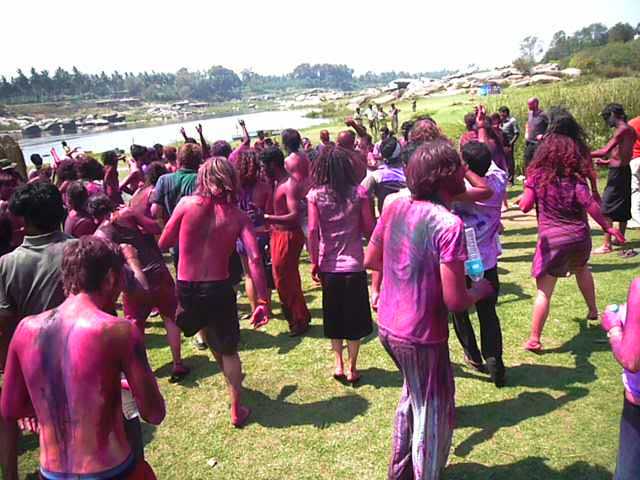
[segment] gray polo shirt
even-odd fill
[[[34,315],[59,306],[65,299],[62,280],[62,268],[63,249],[73,238],[59,231],[43,235],[24,237],[23,243],[16,249],[0,258],[0,316],[5,318],[12,317],[19,320],[27,316]]]

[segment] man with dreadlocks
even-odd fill
[[[250,218],[236,207],[236,198],[239,187],[237,174],[230,162],[222,157],[211,157],[199,169],[195,194],[181,199],[168,222],[159,242],[161,250],[180,244],[181,252],[178,263],[177,277],[178,308],[176,322],[188,337],[205,328],[206,342],[225,375],[228,384],[231,403],[231,422],[236,427],[242,427],[250,414],[250,409],[241,404],[242,367],[238,353],[239,329],[236,295],[229,275],[229,258],[235,250],[237,238],[241,238],[247,254],[250,274],[259,298],[257,308],[253,311],[252,323],[256,328],[268,323],[267,290],[261,257],[255,233]]]
[[[614,136],[605,147],[591,153],[591,157],[596,159],[596,165],[608,167],[609,171],[607,182],[602,199],[602,212],[609,220],[618,222],[621,235],[625,233],[627,222],[631,217],[631,170],[629,165],[632,158],[633,148],[636,138],[635,130],[627,124],[627,117],[622,105],[611,103],[603,110],[602,117],[609,127],[615,128]],[[603,245],[592,253],[600,254],[609,253],[613,250],[610,235],[605,232]],[[621,252],[621,256],[625,257],[634,256],[638,253],[631,249]],[[610,159],[604,160],[604,156]]]

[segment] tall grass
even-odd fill
[[[506,89],[501,96],[490,97],[487,102],[488,111],[494,112],[502,105],[507,105],[520,124],[523,133],[527,118],[527,99],[533,96],[539,97],[542,110],[549,110],[553,107],[563,107],[569,109],[588,134],[590,143],[594,147],[598,147],[606,143],[612,132],[602,119],[600,114],[606,105],[613,102],[622,104],[630,118],[640,115],[640,78],[621,78],[609,80],[594,80],[587,83],[580,81],[530,87],[518,89]]]

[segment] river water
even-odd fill
[[[19,142],[21,146],[29,168],[31,166],[28,160],[31,154],[38,153],[47,159],[51,148],[55,147],[59,155],[63,154],[61,143],[65,139],[71,148],[78,147],[86,151],[101,152],[115,148],[119,148],[128,152],[131,144],[135,143],[150,147],[156,143],[167,145],[182,139],[180,132],[180,127],[184,127],[189,137],[198,138],[195,126],[201,122],[205,138],[210,142],[222,139],[230,141],[234,135],[241,133],[237,123],[239,119],[244,119],[248,130],[252,132],[259,130],[279,130],[287,128],[301,129],[320,124],[326,120],[304,117],[307,111],[299,110],[289,111],[272,111],[200,120],[191,120],[172,124],[88,133],[86,132],[70,135],[48,136],[30,139],[24,139]]]

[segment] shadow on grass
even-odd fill
[[[497,465],[489,467],[476,463],[457,463],[449,466],[444,472],[443,480],[483,480],[487,479],[496,480],[516,480],[520,479],[545,480],[566,480],[570,479],[581,480],[593,480],[612,479],[612,474],[602,466],[592,465],[582,461],[577,462],[561,470],[555,470],[546,465],[545,458],[535,457],[529,457],[511,464]]]
[[[326,428],[332,424],[349,422],[359,415],[363,415],[369,407],[369,401],[359,395],[353,394],[302,404],[289,402],[285,400],[297,390],[297,385],[285,385],[276,398],[272,399],[263,393],[256,390],[244,388],[244,396],[252,407],[253,413],[249,423],[255,422],[262,426],[270,428],[288,428],[293,426],[312,425],[319,429]]]
[[[620,263],[594,264],[590,265],[592,273],[597,273],[624,270],[636,269],[640,266],[640,262],[636,261],[635,262],[625,261],[621,259]],[[635,257],[636,259],[639,257]]]
[[[536,246],[537,241],[531,241],[519,242],[515,241],[517,242],[508,242],[502,243],[502,250],[517,249],[534,249]]]
[[[569,403],[584,397],[589,393],[589,389],[578,387],[571,387],[566,389],[565,393],[557,398],[542,392],[522,392],[518,397],[501,401],[489,402],[475,405],[456,407],[456,428],[472,427],[480,430],[473,433],[459,444],[455,449],[455,455],[462,457],[468,456],[475,446],[488,441],[502,428],[514,426],[525,420],[543,416]],[[516,476],[512,478],[530,478]]]
[[[516,283],[508,282],[500,282],[500,294],[497,306],[533,298],[530,294],[524,293],[522,286]],[[517,298],[505,300],[504,297],[506,295],[513,295]]]
[[[202,354],[194,355],[183,359],[185,365],[189,367],[191,371],[184,379],[176,384],[183,387],[190,388],[199,387],[198,381],[204,378],[210,377],[221,372],[217,363],[207,351]],[[173,365],[171,361],[154,370],[154,374],[158,378],[170,377]]]
[[[506,242],[508,238],[516,236],[520,236],[533,235],[538,233],[537,225],[532,227],[520,228],[513,229],[509,228],[505,229],[503,236]]]

